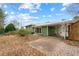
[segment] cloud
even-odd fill
[[[10,15],[9,18],[12,19],[16,19],[29,21],[31,20],[35,20],[39,18],[39,17],[34,16],[30,16],[29,14],[20,13],[22,14],[14,15]]]
[[[13,10],[11,13],[10,11],[10,14],[14,14]]]
[[[73,3],[64,3],[62,4],[63,8],[62,6],[61,11],[65,11],[67,6],[68,6]]]
[[[55,8],[51,8],[51,11],[54,11]]]
[[[37,10],[32,10],[29,12],[33,13],[37,13],[39,11]]]
[[[21,13],[22,14],[17,15],[17,17],[22,19],[30,21],[31,20],[38,19],[38,17],[30,16],[29,14],[25,14]]]
[[[21,6],[17,9],[21,10],[22,9],[26,9],[30,11],[31,13],[31,10],[34,14],[35,11],[35,13],[39,10],[41,10],[40,6],[42,5],[39,3],[23,3],[25,4],[21,4]]]
[[[51,13],[49,16],[48,14],[48,17],[52,17]]]
[[[67,20],[71,20],[73,19],[69,19]]]
[[[67,6],[71,4],[72,3],[63,3],[62,6]]]
[[[8,11],[3,12],[6,14],[8,14]]]
[[[9,16],[10,19],[14,19],[15,17],[16,16],[11,16],[13,15]]]
[[[29,20],[30,17],[29,14],[24,14],[22,13],[16,16],[20,19],[26,20]]]
[[[60,9],[62,10],[60,11],[64,11],[66,8],[66,7],[64,7]]]
[[[39,17],[31,17],[34,19],[39,19]]]
[[[20,9],[32,9],[32,4],[26,3],[22,4],[21,5],[19,8]]]
[[[78,6],[79,8],[79,3],[64,3],[62,4],[63,8],[62,6],[61,11],[66,11],[66,13],[71,14],[69,15],[75,16],[79,15],[79,10]]]
[[[21,20],[25,21],[23,20],[29,21],[38,19],[40,17],[33,16],[29,16],[31,15],[27,14],[22,13],[17,15],[11,15],[7,17],[10,19],[14,19]]]
[[[22,13],[16,16],[19,17],[17,19],[21,20],[19,22],[21,26],[25,26],[29,23],[32,23],[33,20],[36,20],[40,17],[32,16],[28,14],[27,14]]]
[[[12,20],[15,20],[15,15],[10,15],[6,17],[5,24],[6,25],[10,23],[11,23]]]
[[[48,14],[50,15],[42,15],[43,19],[44,18],[52,17],[52,14]]]
[[[65,14],[59,13],[61,14],[56,14],[56,16],[63,16]]]
[[[3,7],[5,8],[9,7],[8,6],[4,4]]]
[[[37,20],[39,17],[28,15],[30,14],[21,13],[17,15],[9,15],[7,18],[5,23],[8,24],[12,22],[13,20],[17,20],[19,23],[19,25],[24,26],[25,26],[29,23],[32,23],[33,20]]]
[[[46,15],[41,16],[44,17],[46,17]]]

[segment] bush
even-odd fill
[[[24,36],[30,34],[32,33],[27,29],[20,28],[22,29],[18,30],[18,34],[21,36]]]
[[[15,26],[11,23],[10,24],[6,26],[5,31],[6,32],[15,31],[16,30]]]
[[[4,33],[4,35],[16,35],[17,33],[17,31],[9,31],[8,33]]]
[[[2,27],[0,27],[0,34],[3,34],[4,32],[4,28]]]

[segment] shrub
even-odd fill
[[[15,31],[16,30],[15,26],[11,23],[10,24],[6,26],[5,31],[6,32]]]
[[[0,34],[3,34],[4,32],[4,28],[2,27],[0,27]]]
[[[15,31],[10,31],[7,33],[3,33],[6,35],[16,35],[18,33]]]
[[[27,29],[20,28],[22,29],[18,30],[18,34],[21,36],[24,36],[30,34],[32,33]]]

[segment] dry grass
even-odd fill
[[[69,40],[65,40],[64,42],[70,45],[75,46],[79,46],[79,41]]]
[[[20,37],[16,35],[9,35],[7,36],[0,36],[0,55],[5,56],[41,56],[46,55],[37,50],[28,45],[27,42],[28,42],[32,40],[35,40],[40,37],[36,36],[37,37],[30,35],[32,36]]]

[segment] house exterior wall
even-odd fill
[[[55,27],[53,26],[48,26],[48,35],[51,36],[55,36],[56,35],[55,31]]]
[[[41,27],[41,34],[48,36],[56,36],[63,37],[65,40],[67,36],[68,38],[68,25],[67,24],[63,24],[61,25],[49,26],[45,26]],[[37,34],[38,32],[36,31],[40,31],[36,28],[34,28],[34,30]]]
[[[41,33],[41,28],[36,28],[36,33]]]
[[[46,27],[42,27],[41,32],[43,35],[48,35],[48,26],[44,26]]]
[[[30,26],[26,26],[26,30],[27,29],[32,32],[33,32],[33,30],[32,25],[28,25]]]
[[[78,21],[74,23],[73,22],[70,26],[69,24],[69,37],[67,37],[71,40],[79,40],[79,21]]]
[[[61,25],[59,29],[57,31],[59,36],[63,37],[65,40],[67,36],[68,38],[68,26],[66,25]]]
[[[35,33],[35,28],[33,26],[32,29],[33,33]]]
[[[67,28],[68,28],[66,23],[66,25],[64,24],[61,25],[49,26],[48,29],[49,36],[56,36],[63,37],[65,40],[67,36],[68,38],[68,32]]]
[[[60,26],[59,25],[55,26],[47,26],[41,27],[41,34],[48,36],[56,36],[63,37],[65,40],[67,36],[68,38],[68,32],[67,27],[68,29],[67,25],[64,25],[64,24]],[[36,30],[35,32],[38,33],[40,33],[36,31],[39,31],[36,27],[35,31]]]

